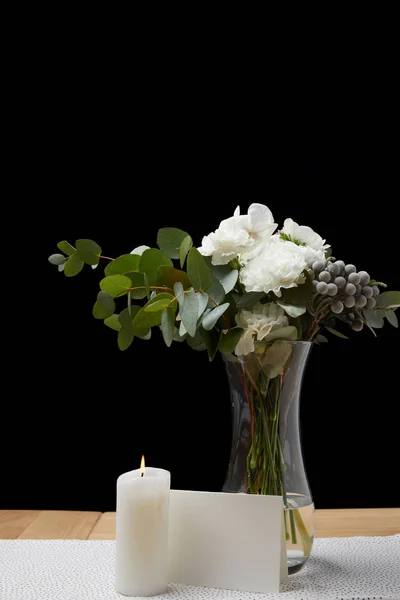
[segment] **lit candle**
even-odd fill
[[[143,456],[141,468],[121,475],[117,481],[116,551],[116,591],[122,594],[132,596],[150,596],[160,594],[166,591],[168,580],[168,562],[167,558],[168,548],[169,503],[170,485],[170,474],[167,470],[145,467]]]

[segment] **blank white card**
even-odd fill
[[[282,496],[271,496],[201,492],[171,490],[170,503],[169,548],[169,581],[191,585],[263,593],[278,593],[280,584],[287,581],[287,568],[284,535]]]

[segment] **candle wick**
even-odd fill
[[[145,476],[144,475],[143,471],[141,474],[141,477]]]

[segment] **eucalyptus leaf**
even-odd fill
[[[298,305],[302,306],[312,299],[313,295],[313,290],[312,281],[307,271],[303,271],[303,275],[305,279],[304,283],[300,284],[296,287],[286,289],[282,289],[282,298],[284,303],[292,305]]]
[[[194,337],[192,337],[188,336],[186,340],[189,346],[193,349],[197,351],[202,351],[206,349],[206,345],[201,334],[199,330],[197,330]]]
[[[144,312],[156,312],[162,310],[168,306],[175,312],[177,307],[177,303],[173,295],[163,292],[155,296],[148,302],[144,308]]]
[[[211,288],[207,292],[209,297],[208,308],[213,308],[217,305],[214,303],[221,304],[225,298],[225,291],[222,285],[217,278],[213,274],[212,279],[212,284]]]
[[[221,284],[226,294],[230,292],[234,287],[237,281],[238,277],[238,270],[232,269],[227,265],[223,265],[219,266],[212,266],[212,272]]]
[[[277,304],[283,308],[286,313],[290,316],[294,318],[296,318],[302,315],[302,314],[306,313],[306,306],[288,304],[282,301],[278,300],[277,299]]]
[[[203,257],[196,248],[193,247],[188,254],[187,265],[187,272],[189,280],[195,289],[207,292],[211,287],[213,282],[211,273]]]
[[[59,264],[58,266],[58,270],[59,272],[63,272],[65,268],[65,261],[63,264]]]
[[[134,334],[132,328],[123,327],[119,330],[117,339],[119,350],[123,351],[129,348],[129,347],[132,343],[134,339]]]
[[[270,342],[277,339],[284,339],[294,341],[298,339],[298,334],[296,326],[287,326],[285,327],[277,328],[269,333],[266,339],[269,343]]]
[[[101,319],[103,320],[109,317],[114,313],[115,309],[115,303],[112,297],[108,293],[104,291],[100,291],[97,296],[97,300],[93,308],[93,316],[97,319]]]
[[[150,249],[144,251],[141,257],[139,265],[139,271],[146,274],[148,279],[148,286],[157,285],[157,272],[159,267],[164,265],[172,267],[173,264],[169,257],[168,257],[159,250],[150,248]]]
[[[64,241],[59,242],[57,245],[58,248],[68,256],[70,256],[76,252],[76,248],[75,248],[68,242],[64,240]]]
[[[179,331],[179,336],[183,337],[182,338],[186,335],[187,337],[187,331],[182,321],[180,322]]]
[[[230,330],[226,334],[222,334],[219,343],[218,348],[221,352],[225,354],[229,354],[233,353],[243,333],[243,329],[235,328]]]
[[[318,343],[328,343],[329,341],[324,335],[320,334],[318,334],[315,339],[315,342]]]
[[[110,328],[116,331],[119,331],[122,327],[119,321],[118,315],[116,314],[112,314],[112,315],[104,320],[104,324]]]
[[[80,239],[76,241],[76,250],[80,258],[84,262],[89,265],[94,265],[98,264],[99,260],[102,250],[98,244],[92,240],[86,239]]]
[[[218,347],[221,334],[216,332],[216,330],[210,330],[212,331],[205,330],[202,326],[199,330],[203,338],[208,354],[210,362],[213,360],[216,354]]]
[[[393,327],[398,328],[398,320],[394,310],[387,310],[385,313],[386,318]]]
[[[157,243],[162,252],[168,257],[174,259],[180,258],[180,248],[182,243],[186,238],[190,237],[187,233],[179,229],[175,228],[163,228],[158,231],[157,239]]]
[[[174,294],[178,301],[180,309],[181,309],[183,303],[184,297],[184,291],[183,286],[181,282],[178,282],[173,285]]]
[[[153,326],[160,325],[161,321],[161,311],[153,312],[148,312],[144,310],[152,300],[150,300],[145,306],[141,308],[134,318],[133,321],[133,328],[141,330],[147,330]]]
[[[184,334],[186,335],[181,336],[178,329],[175,326],[173,341],[180,342],[184,342],[187,337],[187,333]]]
[[[324,328],[332,334],[340,338],[345,339],[349,339],[349,338],[337,330],[331,327],[327,326]]]
[[[383,314],[381,314],[381,311],[377,311],[373,309],[364,309],[363,311],[363,315],[367,322],[369,326],[375,329],[377,328],[378,329],[383,328],[384,324]]]
[[[161,328],[163,337],[167,347],[171,346],[174,337],[175,325],[175,315],[173,310],[169,307],[164,309],[161,316]]]
[[[189,235],[185,237],[180,245],[179,252],[180,264],[181,268],[183,268],[186,258],[186,257],[188,253],[192,247],[193,243],[192,239]]]
[[[194,337],[196,332],[198,316],[199,307],[199,303],[198,298],[196,293],[192,292],[186,292],[180,309],[180,313],[182,322],[185,328],[190,336]]]
[[[235,298],[236,305],[238,309],[248,308],[252,307],[255,303],[265,296],[265,292],[248,292],[237,298]]]
[[[376,308],[396,309],[396,308],[400,307],[400,291],[388,291],[380,294],[376,299]]]
[[[203,317],[202,321],[202,325],[205,330],[211,330],[219,319],[227,309],[229,307],[229,303],[225,303],[215,308],[209,313]]]
[[[146,289],[144,278],[144,274],[136,271],[127,272],[126,276],[131,280],[131,288],[137,288],[130,290],[131,297],[135,299],[141,299],[145,298],[147,294]]]
[[[139,267],[140,259],[141,259],[140,255],[132,254],[125,254],[118,257],[114,260],[107,264],[105,268],[105,274],[108,276],[112,275],[127,274],[132,271],[137,271]]]
[[[70,277],[75,276],[83,269],[84,263],[79,257],[77,253],[75,253],[70,256],[65,264],[64,273],[66,277]]]
[[[122,275],[114,275],[106,277],[100,281],[100,288],[114,298],[126,294],[132,286],[132,282],[130,278],[126,276]]]
[[[63,265],[66,261],[66,259],[64,255],[58,254],[52,254],[48,259],[48,260],[51,264],[59,266],[59,265]]]
[[[263,369],[266,375],[271,379],[283,374],[289,362],[292,352],[292,347],[290,342],[277,340],[272,345],[268,347],[263,357],[262,362]]]
[[[157,275],[157,285],[164,286],[173,289],[175,283],[180,282],[182,283],[184,289],[187,289],[191,286],[187,275],[184,271],[173,268],[173,267],[163,265],[158,268]]]
[[[207,306],[209,299],[208,295],[201,292],[197,292],[196,295],[197,295],[199,308],[198,313],[198,319],[199,319],[205,310]]]

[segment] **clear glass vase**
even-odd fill
[[[243,357],[224,357],[231,393],[233,430],[231,456],[223,491],[230,493],[245,493],[275,495],[283,495],[284,517],[289,575],[298,572],[304,565],[310,555],[314,538],[314,506],[303,463],[299,424],[299,409],[302,378],[312,344],[308,342],[297,342],[278,340],[271,343],[255,343],[255,351]]]

